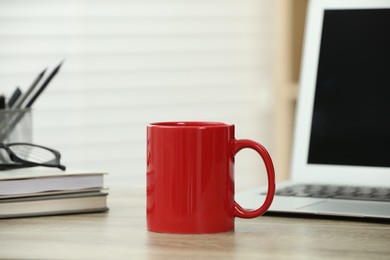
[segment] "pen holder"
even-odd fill
[[[0,109],[0,143],[10,143],[21,142],[32,143],[32,116],[31,109]]]

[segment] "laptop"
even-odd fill
[[[301,72],[294,133],[290,178],[288,182],[277,184],[277,192],[269,213],[305,214],[386,219],[390,219],[390,0],[311,0],[308,5]],[[236,199],[244,207],[250,209],[258,208],[264,197],[264,189],[258,189],[237,194]]]

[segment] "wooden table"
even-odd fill
[[[110,189],[109,202],[110,211],[106,213],[60,216],[0,220],[0,259],[178,259],[182,260],[195,259],[330,259],[390,259],[390,225],[383,223],[360,222],[345,220],[294,218],[263,216],[255,219],[236,219],[236,231],[232,232],[206,235],[178,235],[154,233],[146,231],[145,214],[145,194],[143,190],[128,188],[114,189]]]

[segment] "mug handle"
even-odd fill
[[[268,189],[267,193],[266,198],[262,206],[257,209],[253,210],[247,210],[243,208],[235,201],[234,204],[235,216],[242,218],[253,218],[261,215],[265,213],[272,203],[275,191],[275,176],[273,163],[271,158],[268,152],[265,147],[258,143],[254,141],[246,139],[239,140],[234,140],[234,156],[241,150],[245,148],[249,148],[255,150],[262,158],[265,164],[266,169],[268,178]]]

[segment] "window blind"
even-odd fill
[[[89,0],[2,0],[0,6],[0,92],[10,93],[18,84],[23,90],[27,88],[37,74],[47,66],[50,71],[63,59],[64,63],[59,73],[33,107],[33,134],[35,143],[55,148],[61,152],[63,162],[68,168],[101,170],[109,172],[107,179],[108,185],[132,185],[141,186],[145,184],[146,124],[156,121],[189,120],[202,120],[223,121],[236,124],[236,137],[256,139],[265,145],[271,146],[270,133],[270,57],[272,32],[271,19],[272,0],[187,0],[113,0],[109,1]],[[240,154],[236,171],[253,172],[258,165],[256,161]],[[239,177],[251,182],[251,177]]]

